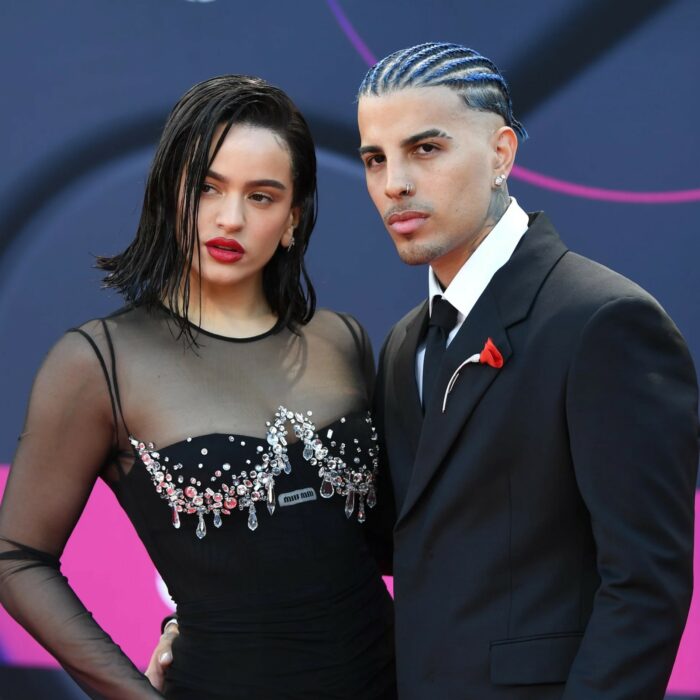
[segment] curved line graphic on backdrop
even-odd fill
[[[672,191],[627,191],[587,186],[563,180],[546,175],[515,165],[510,175],[531,185],[570,196],[603,201],[632,204],[673,204],[700,201],[700,189]],[[353,26],[340,5],[339,0],[326,0],[327,4],[340,28],[356,51],[369,67],[377,62],[376,58]]]
[[[109,162],[117,161],[142,148],[155,148],[168,113],[167,106],[120,119],[116,124],[105,122],[59,145],[55,150],[44,153],[41,159],[4,191],[0,191],[0,272],[5,259],[26,226],[37,215],[36,201],[42,201],[42,208],[58,197],[75,182]],[[346,154],[353,149],[347,145],[348,137],[342,125],[307,110],[306,116],[313,129],[318,151],[335,164],[353,172],[364,180],[364,171],[359,163]],[[0,273],[0,289],[4,282]],[[27,182],[33,183],[31,189],[26,186]]]

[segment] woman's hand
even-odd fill
[[[166,624],[163,632],[158,643],[153,652],[147,668],[145,674],[153,686],[159,691],[163,692],[164,678],[164,673],[173,660],[172,647],[173,642],[179,634],[179,628],[176,619],[171,619]]]

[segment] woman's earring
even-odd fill
[[[290,241],[287,247],[287,252],[290,253],[295,243],[294,235],[292,234]]]

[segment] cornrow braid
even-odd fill
[[[415,66],[416,68],[421,67],[427,62],[434,62],[436,59],[434,52],[433,44],[427,44],[423,49],[413,52],[413,55],[404,60],[402,63],[398,77],[401,81],[405,76]]]
[[[405,60],[411,56],[411,49],[407,49],[398,52],[397,61],[387,63],[385,69],[381,71],[381,75],[378,79],[384,87],[390,85],[399,79],[397,73],[401,70]]]
[[[404,78],[405,82],[413,82],[430,74],[431,70],[448,62],[452,63],[456,62],[464,68],[467,64],[480,61],[480,57],[476,56],[464,57],[464,51],[460,48],[455,48],[445,51],[436,54],[431,45],[431,53],[428,58],[424,59],[415,69],[407,73]]]
[[[510,127],[523,139],[527,139],[527,132],[521,123],[514,117],[510,93],[506,80],[493,62],[472,49],[457,44],[442,42],[429,42],[394,52],[374,65],[367,73],[359,88],[358,98],[367,95],[379,95],[411,87],[445,86],[458,91],[469,108],[499,114]]]

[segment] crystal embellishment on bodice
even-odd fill
[[[183,468],[179,463],[170,469],[152,443],[145,443],[130,436],[130,442],[149,474],[157,492],[170,505],[173,527],[180,528],[180,514],[189,514],[198,516],[196,535],[201,539],[207,535],[205,516],[210,513],[214,527],[222,526],[222,515],[228,515],[235,510],[248,510],[248,528],[253,531],[258,527],[256,504],[265,503],[270,514],[276,509],[275,480],[283,474],[291,473],[291,463],[287,454],[287,426],[291,425],[295,437],[303,443],[303,457],[312,467],[318,467],[318,475],[321,480],[320,495],[326,499],[336,495],[345,496],[345,514],[349,519],[356,510],[359,523],[365,521],[365,504],[372,509],[376,503],[376,480],[378,464],[378,444],[376,432],[368,412],[365,421],[369,425],[371,442],[366,461],[359,458],[361,448],[357,448],[349,464],[345,459],[345,444],[341,445],[339,457],[331,454],[327,445],[321,440],[311,419],[311,410],[305,414],[293,412],[284,407],[278,407],[272,422],[268,421],[266,439],[269,449],[258,448],[258,464],[237,474],[216,470],[211,478],[214,483],[221,480],[219,488],[202,487],[201,482],[192,476],[186,486],[183,476],[174,476],[172,472]],[[230,472],[232,466],[227,463],[221,466],[225,471]],[[328,429],[326,437],[331,440],[332,430]],[[333,447],[337,444],[332,440],[329,447]]]

